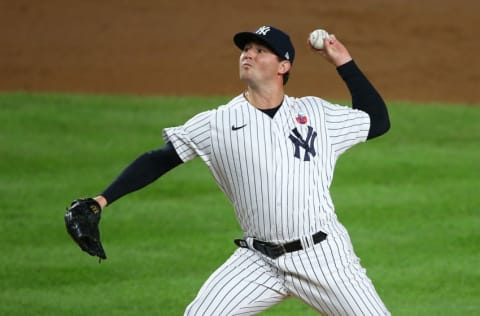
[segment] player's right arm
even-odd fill
[[[382,135],[390,129],[390,121],[388,111],[385,102],[376,89],[359,68],[353,60],[352,60],[336,69],[346,84],[350,92],[352,100],[352,107],[365,112],[369,115],[371,123],[367,139],[372,139]]]
[[[352,108],[364,111],[369,115],[371,123],[369,133],[366,139],[372,139],[386,133],[390,128],[390,122],[387,108],[385,103],[381,96],[355,63],[347,48],[332,34],[329,38],[324,40],[324,49],[318,50],[312,49],[326,58],[326,60],[335,65],[340,75],[347,85],[352,97]]]
[[[127,194],[140,189],[155,181],[164,174],[175,167],[183,163],[182,159],[179,157],[171,142],[167,142],[164,146],[158,149],[147,152],[141,155],[122,171],[120,175],[99,195],[94,199],[103,207],[114,202],[114,201]]]

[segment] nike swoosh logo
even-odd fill
[[[245,124],[241,126],[236,126],[232,125],[231,129],[233,130],[231,131],[236,131],[245,127],[247,124]]]

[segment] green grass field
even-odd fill
[[[222,104],[227,98],[182,98],[4,93],[0,95],[0,298],[0,315],[181,315],[204,281],[236,249],[232,241],[241,234],[230,206],[199,159],[177,168],[146,188],[123,198],[106,209],[101,222],[102,235],[108,259],[100,264],[73,244],[64,228],[63,215],[66,207],[72,199],[96,194],[112,181],[126,165],[140,154],[163,144],[161,133],[163,127],[178,125],[198,112]],[[390,107],[392,128],[386,136],[358,146],[343,155],[338,162],[332,192],[339,217],[350,233],[356,250],[381,296],[394,315],[480,315],[480,197],[480,107],[458,105],[392,103]],[[299,301],[291,299],[269,310],[265,315],[317,315],[314,311]]]

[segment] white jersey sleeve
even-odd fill
[[[323,103],[323,104],[327,128],[330,138],[333,151],[337,157],[356,144],[366,141],[370,127],[370,117],[366,112],[341,105],[336,105],[326,102]]]
[[[202,158],[208,166],[211,152],[211,118],[215,111],[216,110],[210,110],[198,114],[189,120],[183,125],[163,129],[163,137],[166,142],[171,141],[179,157],[185,162],[191,160],[198,156]]]

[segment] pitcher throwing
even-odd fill
[[[335,164],[340,155],[353,146],[386,133],[391,128],[385,102],[358,67],[343,44],[333,34],[324,40],[323,49],[314,51],[334,65],[350,91],[352,99],[352,108],[331,103],[318,97],[292,97],[285,94],[284,87],[289,79],[296,52],[288,35],[272,26],[262,26],[254,32],[240,32],[232,38],[240,50],[239,67],[240,78],[246,85],[245,91],[221,107],[198,114],[182,125],[165,129],[163,133],[166,144],[160,148],[143,154],[128,166],[96,199],[102,208],[128,193],[142,188],[173,168],[196,157],[200,157],[209,168],[220,188],[229,197],[243,233],[235,242],[238,247],[229,259],[212,274],[186,309],[185,315],[255,315],[290,297],[296,297],[324,315],[390,315],[355,254],[347,231],[337,218],[329,189],[332,182]]]

